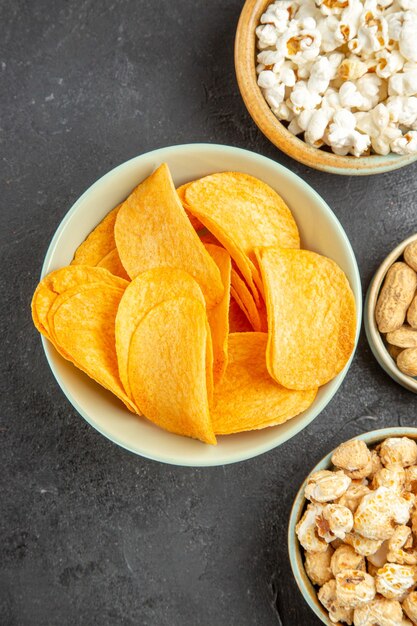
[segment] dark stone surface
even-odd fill
[[[0,623],[9,626],[125,625],[178,626],[315,625],[319,623],[302,599],[291,576],[287,555],[286,528],[292,500],[308,469],[340,441],[377,426],[416,425],[416,397],[393,383],[376,364],[363,337],[352,367],[336,398],[309,428],[280,448],[246,463],[211,469],[191,469],[166,466],[135,457],[111,444],[85,423],[70,406],[52,378],[30,318],[29,303],[50,237],[73,202],[99,176],[132,156],[160,146],[204,140],[240,146],[265,154],[297,172],[324,196],[345,227],[358,257],[364,288],[387,251],[417,229],[417,164],[391,174],[363,179],[335,177],[310,170],[285,157],[259,133],[244,108],[236,86],[233,67],[233,37],[242,1],[211,2],[124,0],[44,0],[0,1],[1,45],[0,133],[1,149],[1,344],[2,348],[0,514]]]

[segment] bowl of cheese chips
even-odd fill
[[[32,314],[53,373],[72,405],[91,425],[115,443],[139,455],[168,463],[198,466],[218,465],[250,458],[278,446],[309,424],[333,397],[346,374],[354,352],[361,320],[361,294],[359,273],[352,248],[337,218],[318,194],[293,173],[269,159],[241,149],[217,145],[195,144],[165,148],[136,157],[111,171],[89,188],[68,212],[52,239],[32,302]]]

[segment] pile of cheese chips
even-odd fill
[[[344,273],[333,260],[300,248],[299,233],[292,214],[280,196],[265,183],[247,174],[232,172],[215,173],[175,189],[167,164],[162,165],[136,188],[124,202],[111,211],[79,247],[70,266],[52,272],[39,283],[32,300],[32,316],[37,329],[52,342],[60,354],[115,395],[130,409],[169,431],[215,445],[217,436],[278,425],[306,410],[314,400],[318,389],[343,370],[354,347],[356,319],[354,297]]]

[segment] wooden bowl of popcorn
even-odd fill
[[[394,626],[410,626],[417,623],[417,511],[416,503],[417,485],[417,429],[394,427],[369,432],[340,445],[317,464],[303,483],[296,497],[290,516],[288,538],[290,562],[298,587],[312,610],[328,626],[351,624],[355,626],[368,626],[384,623]]]
[[[262,132],[281,150],[302,163],[319,170],[346,175],[370,175],[397,169],[417,160],[417,3],[412,0],[381,0],[373,14],[363,0],[246,0],[238,24],[235,43],[235,67],[240,91],[248,111]]]
[[[366,335],[373,354],[381,366],[391,378],[408,390],[417,394],[417,235],[416,233],[399,244],[384,260],[376,272],[368,289],[365,306],[364,322]]]

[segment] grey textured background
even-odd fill
[[[168,144],[205,141],[241,146],[269,156],[292,169],[318,190],[340,218],[357,253],[364,289],[381,260],[394,245],[417,230],[417,164],[391,174],[361,179],[336,177],[309,170],[280,154],[257,130],[243,106],[233,74],[233,38],[242,0],[186,0],[150,2],[143,0],[0,0],[1,48],[0,88],[1,194],[1,358],[0,585],[0,624],[8,626],[125,625],[176,626],[319,625],[293,583],[287,556],[286,525],[294,494],[309,468],[340,441],[363,431],[390,425],[416,425],[416,397],[396,385],[378,368],[363,337],[352,367],[336,398],[308,429],[278,449],[245,463],[211,469],[186,469],[161,465],[131,455],[102,438],[76,414],[56,385],[31,322],[29,305],[50,237],[73,202],[97,177],[134,155]]]

